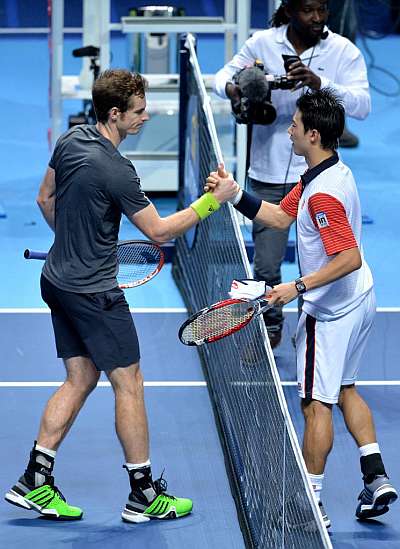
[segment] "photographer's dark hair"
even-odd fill
[[[271,27],[279,27],[290,22],[290,18],[286,15],[285,8],[289,7],[293,9],[297,7],[301,4],[301,0],[282,0],[280,7],[275,11],[271,19]]]
[[[99,77],[94,83],[92,89],[92,94],[93,104],[96,114],[97,120],[103,123],[107,121],[109,112],[111,108],[116,107],[122,112],[126,112],[129,107],[129,100],[132,95],[136,95],[144,98],[147,85],[147,81],[138,73],[133,73],[124,69],[111,69],[101,73]]]
[[[345,110],[343,105],[333,90],[326,88],[319,90],[310,91],[300,96],[296,103],[297,107],[301,113],[305,132],[309,130],[316,129],[320,133],[321,139],[321,144],[324,149],[336,150],[338,146],[338,141],[343,132],[345,121]]]

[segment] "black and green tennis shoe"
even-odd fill
[[[186,516],[191,513],[193,507],[193,503],[191,499],[172,496],[166,493],[167,485],[166,481],[162,477],[152,482],[149,486],[134,490],[130,494],[127,502],[121,516],[124,521],[136,523],[141,523],[146,522],[152,519],[167,520],[180,518]]]
[[[146,522],[152,519],[159,519],[164,520],[180,518],[185,516],[191,513],[193,505],[190,499],[171,496],[167,494],[159,494],[150,505],[143,504],[136,500],[129,498],[127,503],[121,515],[124,521],[138,523]]]
[[[80,508],[69,505],[60,490],[55,486],[53,477],[48,477],[46,483],[38,487],[33,487],[29,485],[23,475],[13,487],[5,494],[5,500],[12,504],[28,510],[33,510],[39,513],[42,517],[53,520],[62,521],[80,520],[83,516],[83,512]]]

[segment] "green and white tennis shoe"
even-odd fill
[[[149,503],[145,493],[141,494],[138,492],[131,492],[129,496],[128,501],[121,515],[123,520],[128,522],[139,523],[147,522],[152,519],[166,520],[180,518],[186,516],[191,513],[193,507],[193,503],[191,499],[172,496],[166,493],[167,482],[162,478],[155,480],[152,487],[156,495],[154,499]]]
[[[33,510],[37,512],[45,518],[58,521],[64,521],[79,520],[83,517],[83,512],[80,508],[69,505],[60,490],[55,486],[53,477],[49,477],[49,481],[42,485],[33,489],[26,483],[23,475],[19,480],[5,495],[5,500],[12,504],[28,510]]]

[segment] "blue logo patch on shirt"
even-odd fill
[[[316,220],[319,227],[320,229],[325,228],[329,226],[329,224],[325,212],[320,212],[316,214]]]

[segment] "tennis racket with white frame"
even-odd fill
[[[163,267],[165,260],[164,252],[159,245],[150,241],[140,240],[128,240],[126,241],[120,241],[117,245],[117,255],[119,268],[117,277],[120,289],[124,289],[136,287],[146,283],[157,275]],[[42,252],[26,249],[23,256],[27,259],[34,259],[45,260],[47,256],[47,252]]]
[[[242,299],[229,299],[218,302],[195,313],[182,324],[179,330],[179,339],[183,344],[199,346],[207,343],[211,343],[233,334],[243,328],[256,317],[260,315],[270,307],[267,300],[263,296],[254,300]]]

